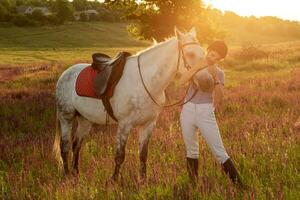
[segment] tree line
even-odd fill
[[[18,26],[33,26],[52,25],[56,25],[63,24],[66,22],[75,21],[75,12],[80,13],[79,21],[104,21],[117,22],[124,21],[125,8],[120,6],[116,6],[111,1],[100,2],[96,0],[92,1],[84,0],[75,0],[71,1],[67,0],[0,0],[0,22],[5,23],[10,23],[14,24]],[[49,10],[50,14],[46,16],[40,9],[36,9],[31,13],[21,13],[17,11],[19,7],[46,8]],[[92,13],[91,16],[87,16],[83,11],[91,9],[97,11],[97,14]]]
[[[220,39],[238,34],[240,38],[253,37],[254,34],[259,35],[300,38],[300,27],[299,22],[285,20],[274,17],[242,17],[232,12],[226,12],[224,13],[219,10],[208,7],[200,0],[144,0],[140,1],[130,0],[109,0],[101,1],[75,0],[71,1],[65,0],[0,0],[0,22],[12,23],[19,26],[27,26],[52,25],[62,24],[69,21],[74,21],[74,13],[82,12],[80,15],[80,21],[97,21],[128,22],[128,32],[133,36],[140,39],[150,39],[154,38],[159,41],[173,34],[174,26],[184,30],[189,30],[192,26],[196,27],[200,42],[208,43],[216,38]],[[47,7],[52,14],[45,16],[41,11],[37,10],[30,14],[23,15],[16,12],[17,6],[24,6]],[[86,17],[83,11],[90,9],[96,10],[98,14]]]

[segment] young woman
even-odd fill
[[[218,62],[226,57],[227,51],[228,49],[226,45],[223,41],[214,41],[207,49],[207,54],[205,59],[196,69],[192,69],[190,73],[184,77],[181,77],[179,85],[183,84],[192,78],[192,82],[186,96],[186,100],[191,99],[189,102],[184,105],[180,116],[180,120],[184,142],[185,143],[187,160],[187,169],[190,177],[195,183],[198,173],[199,143],[197,129],[199,129],[209,147],[217,161],[221,164],[223,169],[233,182],[242,185],[240,177],[232,161],[228,155],[223,145],[218,126],[214,113],[215,107],[219,105],[223,98],[223,89],[225,81],[224,73],[217,65]],[[199,71],[200,68],[204,68],[203,70]]]

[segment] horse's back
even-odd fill
[[[147,115],[153,115],[153,109],[157,109],[148,98],[140,81],[140,77],[138,75],[138,68],[136,62],[136,57],[132,57],[128,58],[124,68],[123,74],[115,88],[114,93],[110,101],[115,115],[119,121],[122,119],[128,118],[128,116],[134,115],[135,121],[143,121],[143,118],[148,118]],[[107,114],[103,105],[102,100],[83,96],[79,96],[76,92],[76,81],[79,74],[84,68],[91,64],[77,64],[72,66],[63,72],[57,83],[56,94],[58,109],[73,113],[77,112],[85,118],[94,123],[101,124],[106,124]],[[112,118],[109,122],[115,123]],[[149,113],[144,111],[149,109]]]
[[[73,113],[77,112],[78,113],[85,118],[94,123],[101,124],[106,124],[106,114],[105,109],[103,105],[102,100],[83,96],[79,96],[76,92],[76,81],[78,77],[80,72],[85,68],[91,64],[77,64],[72,66],[63,72],[59,79],[57,83],[56,92],[56,96],[58,108],[68,113]],[[110,120],[111,123],[114,120]]]
[[[87,66],[91,64],[82,63],[84,64],[77,64],[70,67],[63,72],[59,78],[56,85],[56,103],[59,110],[59,111],[69,113],[75,112],[75,109],[73,105],[72,100],[75,90],[75,85],[77,77],[81,70],[82,70]]]

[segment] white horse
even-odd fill
[[[165,102],[165,95],[164,91],[177,74],[183,74],[187,72],[187,65],[193,67],[197,63],[204,58],[204,51],[197,42],[195,29],[193,28],[187,33],[182,33],[175,28],[175,36],[161,43],[155,44],[151,47],[128,58],[125,65],[122,77],[115,88],[114,94],[110,100],[114,114],[118,121],[117,140],[115,160],[115,168],[113,176],[113,180],[117,180],[121,165],[125,158],[125,148],[129,132],[132,127],[139,126],[141,127],[139,135],[140,170],[140,175],[142,179],[146,177],[146,165],[148,149],[148,143],[150,136],[162,107]],[[83,138],[89,133],[93,123],[102,124],[106,124],[106,113],[101,100],[93,98],[78,96],[75,90],[75,84],[77,77],[82,70],[91,64],[77,64],[65,70],[57,82],[56,91],[57,117],[57,121],[60,126],[60,132],[57,131],[55,140],[54,149],[62,159],[64,167],[65,174],[69,174],[68,156],[72,145],[73,153],[73,161],[72,172],[78,173],[78,158]],[[78,126],[72,142],[71,132],[73,121],[77,118]],[[139,73],[138,62],[140,66],[141,76]]]

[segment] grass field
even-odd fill
[[[34,63],[46,63],[52,65],[56,63],[71,63],[75,61],[90,61],[91,53],[99,51],[104,51],[110,55],[113,55],[117,52],[125,49],[128,51],[134,52],[141,47],[150,44],[147,42],[143,42],[131,39],[126,31],[126,24],[122,23],[79,23],[53,27],[21,28],[15,27],[0,27],[0,68],[7,67],[25,67],[30,66]]]
[[[80,165],[81,175],[77,178],[64,179],[52,155],[55,125],[55,108],[54,93],[56,81],[61,73],[69,64],[81,61],[89,61],[91,53],[102,50],[111,55],[124,48],[134,52],[150,43],[134,41],[128,37],[123,24],[97,24],[91,28],[91,24],[70,25],[71,29],[66,30],[62,27],[57,27],[56,36],[48,35],[47,28],[38,29],[0,28],[0,61],[1,65],[0,76],[0,199],[300,199],[300,156],[299,131],[293,126],[300,114],[300,42],[288,42],[261,46],[260,51],[255,48],[251,55],[240,48],[234,48],[227,59],[222,65],[226,75],[226,87],[224,104],[217,114],[222,136],[226,149],[236,163],[246,184],[250,186],[249,190],[242,191],[235,188],[230,182],[212,156],[202,138],[200,142],[200,153],[199,184],[195,187],[189,184],[186,172],[185,151],[179,121],[180,108],[165,110],[160,116],[149,145],[148,180],[142,186],[138,182],[139,167],[137,130],[133,129],[128,141],[126,158],[122,168],[121,180],[115,185],[107,184],[114,168],[115,126],[109,129],[99,126],[94,126],[91,134],[85,141],[81,152]],[[95,29],[99,32],[99,38],[85,30]],[[68,38],[73,41],[68,44]]]

